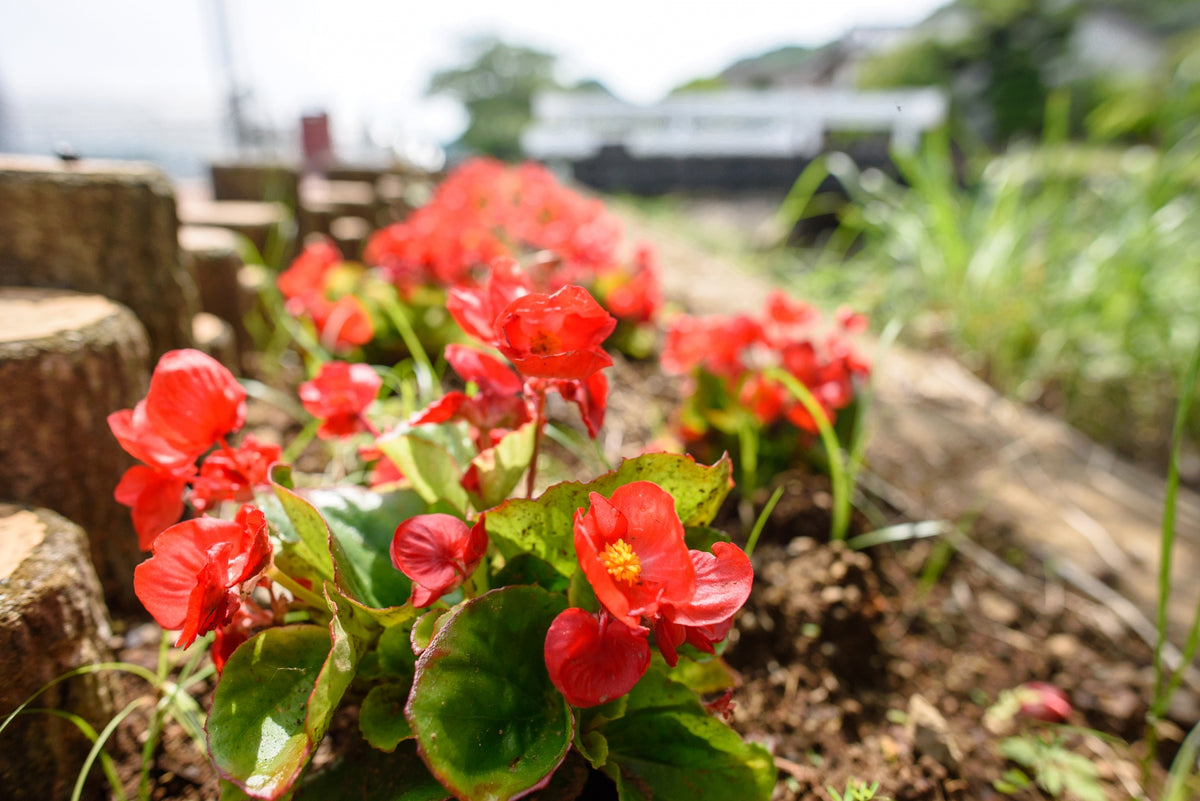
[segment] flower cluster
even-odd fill
[[[246,393],[229,370],[201,351],[187,349],[164,353],[153,373],[147,396],[133,408],[115,412],[108,417],[109,427],[125,451],[143,463],[125,472],[114,493],[117,501],[132,508],[132,517],[142,550],[149,550],[160,532],[179,520],[185,510],[185,497],[197,512],[204,512],[227,500],[240,503],[252,500],[254,488],[265,485],[268,467],[280,457],[280,447],[247,435],[237,447],[230,446],[225,438],[244,426],[246,411]]]
[[[851,342],[851,336],[866,329],[866,318],[844,309],[837,312],[834,330],[822,332],[820,311],[777,291],[770,293],[761,317],[745,315],[703,317],[679,316],[671,322],[660,362],[665,372],[687,376],[683,404],[676,415],[676,429],[691,448],[703,451],[705,443],[737,453],[737,432],[746,425],[767,433],[775,445],[786,444],[779,450],[779,470],[791,463],[819,427],[808,407],[772,372],[783,371],[806,388],[829,423],[856,398],[855,382],[869,375],[870,365]]]
[[[513,168],[491,159],[473,159],[454,170],[439,187],[430,202],[413,213],[409,219],[375,232],[364,253],[365,261],[382,269],[406,298],[421,286],[474,287],[480,269],[494,268],[506,260],[533,254],[529,262],[530,280],[537,289],[549,293],[571,284],[589,286],[612,315],[638,323],[652,320],[661,302],[653,254],[646,245],[638,246],[629,265],[623,264],[618,255],[622,227],[599,200],[586,198],[560,184],[546,168],[530,163]]]

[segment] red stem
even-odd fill
[[[537,469],[537,465],[541,442],[545,425],[545,388],[538,384],[535,389],[534,399],[535,425],[535,437],[527,481],[526,491],[528,499],[533,497]]]

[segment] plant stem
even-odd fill
[[[540,448],[546,424],[545,413],[545,389],[540,382],[533,381],[535,424],[534,441],[530,463],[527,476],[526,493],[527,498],[533,498]]]
[[[803,405],[815,422],[827,454],[833,498],[831,540],[838,541],[845,539],[849,524],[851,503],[844,456],[828,416],[807,387],[789,373],[779,368],[768,368],[764,373],[767,377],[780,381]]]
[[[434,372],[431,361],[413,327],[408,315],[408,309],[404,307],[393,292],[383,294],[383,307],[386,314],[396,327],[417,368],[413,371],[417,380],[419,392],[422,398],[432,397]]]

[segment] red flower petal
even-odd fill
[[[482,516],[472,528],[459,518],[446,514],[425,514],[408,519],[397,527],[390,549],[393,564],[413,581],[411,603],[417,607],[424,607],[456,588],[475,570],[487,549],[487,537]]]
[[[474,382],[478,386],[481,393],[497,395],[515,395],[521,393],[524,382],[508,366],[491,356],[475,349],[456,344],[448,344],[444,351],[445,358],[458,375],[466,381]]]
[[[156,433],[173,448],[194,455],[204,452],[222,436],[241,427],[246,415],[246,393],[229,370],[211,357],[198,350],[187,349],[166,352],[160,359],[154,371],[145,403],[146,417]]]
[[[682,603],[672,603],[664,614],[677,624],[696,627],[714,625],[730,619],[742,606],[749,596],[753,582],[753,569],[749,558],[738,546],[724,542],[718,542],[713,545],[713,553],[693,550],[690,554],[695,570],[695,593],[690,599]]]
[[[601,613],[598,617],[578,608],[568,608],[557,616],[548,630],[544,647],[544,656],[551,681],[571,705],[578,707],[592,707],[622,696],[634,687],[647,670],[650,660],[650,651],[645,630],[631,628]]]
[[[191,472],[197,453],[184,452],[168,444],[151,425],[146,415],[144,399],[132,409],[120,410],[109,415],[107,421],[111,431],[123,449],[133,457],[159,470],[182,474]]]
[[[606,412],[608,391],[608,380],[603,372],[597,371],[584,380],[557,380],[553,385],[564,399],[577,405],[590,437],[595,439],[601,429]]]
[[[158,534],[179,521],[184,511],[183,495],[186,488],[187,479],[176,475],[139,465],[126,471],[114,492],[114,497],[119,503],[132,507],[132,520],[139,539],[139,547],[144,551],[149,551]]]

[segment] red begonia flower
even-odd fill
[[[455,286],[449,290],[446,303],[447,309],[463,331],[484,344],[497,345],[496,321],[501,312],[514,300],[529,293],[532,287],[531,281],[515,260],[505,257],[492,260],[488,276],[480,287]]]
[[[312,295],[304,299],[303,308],[312,318],[320,341],[323,346],[336,353],[344,352],[371,341],[374,336],[374,326],[369,313],[361,301],[355,295],[345,295],[332,302],[321,295]]]
[[[603,612],[596,616],[578,608],[568,608],[557,616],[547,632],[544,647],[544,658],[551,681],[571,705],[578,707],[596,706],[622,696],[630,690],[646,672],[651,660],[646,629],[631,628]]]
[[[207,450],[221,437],[242,427],[246,413],[246,393],[231,372],[216,360],[197,349],[167,351],[160,359],[152,375],[149,390],[145,400],[145,416],[155,432],[171,447],[196,456]]]
[[[612,364],[612,358],[602,349],[602,344],[615,327],[617,321],[597,303],[584,288],[576,286],[567,286],[550,295],[535,293],[520,297],[508,305],[496,320],[495,327],[498,348],[523,376],[566,379],[582,379]]]
[[[276,282],[280,291],[286,298],[303,297],[324,293],[327,274],[343,260],[342,254],[331,239],[323,237],[319,240],[306,245],[300,255],[295,258],[287,269],[279,275]]]
[[[198,454],[182,451],[168,443],[150,423],[146,413],[146,407],[144,399],[132,409],[120,410],[109,415],[107,419],[110,429],[124,450],[135,458],[158,470],[178,474],[189,474],[195,469],[193,463]]]
[[[397,527],[390,549],[392,564],[412,580],[412,592],[410,601],[414,607],[425,607],[459,586],[475,571],[487,550],[488,540],[483,515],[472,527],[453,515],[436,513],[415,516],[403,522]]]
[[[595,439],[603,425],[607,407],[608,383],[605,373],[598,371],[581,380],[553,380],[551,384],[565,400],[577,405],[590,437]]]
[[[132,518],[141,550],[149,551],[157,535],[179,521],[184,511],[183,495],[187,485],[188,477],[137,464],[125,472],[114,492],[114,497],[119,503],[132,507]]]
[[[192,483],[191,503],[198,512],[203,512],[223,501],[247,502],[252,500],[254,490],[269,484],[269,467],[280,459],[282,450],[279,445],[260,441],[252,435],[247,434],[239,446],[216,450],[205,459]]]
[[[198,636],[230,622],[253,582],[270,564],[271,550],[265,515],[253,506],[242,506],[234,521],[203,517],[185,521],[163,531],[154,541],[152,557],[135,568],[134,583],[135,593],[158,623],[165,628],[182,630],[175,646],[187,648]]]
[[[770,379],[759,373],[755,373],[748,376],[738,392],[738,402],[754,416],[757,421],[763,425],[769,425],[775,422],[783,413],[785,406],[790,400],[790,396],[786,389],[777,381]]]
[[[323,364],[314,379],[301,383],[298,393],[305,410],[322,421],[317,433],[319,437],[327,439],[346,437],[368,429],[362,417],[365,410],[375,399],[382,384],[382,379],[371,366],[359,363],[353,364],[336,361]]]
[[[676,606],[689,602],[696,590],[695,568],[684,539],[684,529],[676,512],[672,496],[653,483],[642,481],[624,485],[613,492],[611,501],[596,492],[591,493],[589,511],[577,510],[574,519],[574,541],[580,566],[602,605],[616,618],[629,626],[639,626],[639,618],[657,619],[663,606]]]

